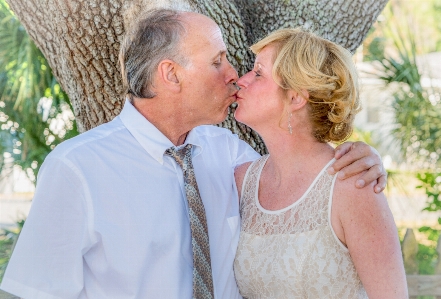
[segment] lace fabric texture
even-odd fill
[[[289,207],[276,211],[269,211],[262,208],[259,203],[257,195],[260,174],[269,156],[263,156],[250,166],[245,178],[241,201],[240,211],[242,220],[241,233],[234,266],[235,276],[242,296],[249,299],[260,298],[368,298],[356,271],[348,251],[334,234],[330,222],[330,199],[334,176],[328,174],[325,170],[329,164],[323,169],[302,197]]]

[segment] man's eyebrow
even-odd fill
[[[223,55],[224,54],[228,53],[227,52],[226,50],[222,50],[218,52],[213,58],[216,58]]]

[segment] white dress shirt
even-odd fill
[[[30,213],[20,236],[4,277],[1,289],[26,299],[39,298],[55,299],[84,298],[98,299],[103,298],[156,298],[192,298],[192,247],[187,205],[181,168],[172,158],[164,155],[165,150],[174,145],[127,101],[121,114],[112,121],[62,143],[47,157],[39,172],[37,186]],[[194,144],[192,158],[199,189],[205,208],[209,235],[215,297],[219,299],[241,298],[234,278],[233,265],[239,234],[239,217],[237,191],[234,180],[234,168],[238,165],[260,157],[251,147],[227,130],[213,126],[200,126],[190,131],[185,143]]]

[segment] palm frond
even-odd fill
[[[386,54],[380,59],[376,60],[378,68],[376,72],[369,75],[376,75],[388,85],[393,83],[399,86],[393,94],[393,107],[395,114],[395,120],[396,124],[395,128],[392,132],[400,142],[403,155],[407,157],[409,162],[416,162],[418,159],[421,163],[441,165],[441,105],[439,102],[434,104],[429,99],[431,94],[440,93],[441,91],[435,87],[423,87],[422,82],[422,77],[416,59],[417,55],[416,38],[409,25],[403,27],[397,26],[392,26],[388,24],[384,28],[392,37],[395,52]],[[395,24],[398,22],[390,22]]]
[[[78,135],[74,119],[67,121],[65,131],[69,133],[52,132],[50,128],[50,121],[58,115],[66,107],[71,107],[68,97],[58,84],[45,58],[29,37],[23,27],[4,1],[0,0],[0,132],[4,138],[0,141],[0,149],[2,154],[6,152],[12,155],[15,165],[19,165],[25,170],[33,170],[29,173],[34,178],[46,155],[52,150],[54,146],[62,141],[67,137]],[[40,102],[42,98],[50,99],[51,105],[42,110]],[[7,166],[0,160],[0,170]]]

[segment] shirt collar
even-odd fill
[[[161,132],[141,114],[136,109],[127,99],[119,116],[122,122],[132,135],[151,156],[160,163],[163,164],[163,158],[165,150],[175,145]],[[202,152],[202,144],[196,129],[196,128],[190,131],[186,138],[185,142],[182,146],[184,146],[189,143],[193,145],[192,155],[195,156]]]

